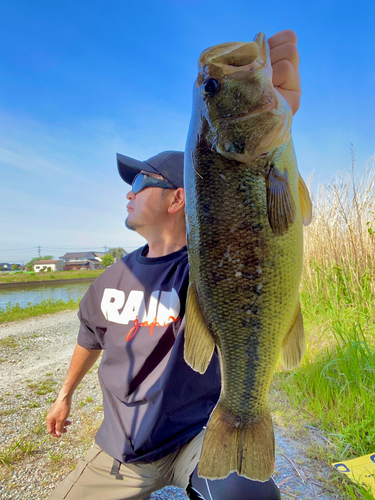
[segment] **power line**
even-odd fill
[[[39,247],[28,247],[24,248],[10,249],[4,250],[0,250],[0,252],[15,251],[17,251],[30,250],[35,249]]]

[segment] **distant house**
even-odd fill
[[[71,270],[98,269],[102,269],[101,258],[106,254],[99,252],[71,252],[64,255],[59,258],[64,262],[64,270]]]
[[[103,252],[93,252],[92,252],[94,256],[95,254],[95,259],[100,261],[101,262],[102,257],[107,254]]]
[[[11,271],[12,264],[6,263],[0,263],[0,271]]]
[[[45,271],[49,268],[53,271],[62,271],[64,268],[64,263],[60,260],[41,260],[33,263],[33,267],[35,272],[38,272]]]

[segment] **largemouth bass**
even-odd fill
[[[304,331],[299,299],[299,286],[302,269],[303,225],[311,221],[311,203],[308,191],[298,172],[290,131],[293,116],[288,104],[272,85],[272,73],[268,43],[261,32],[252,43],[226,43],[208,49],[200,55],[198,76],[194,86],[193,110],[185,154],[186,215],[188,230],[188,251],[190,266],[190,282],[188,294],[185,339],[185,359],[192,368],[202,373],[207,369],[216,346],[220,359],[222,383],[221,395],[208,423],[198,470],[200,477],[222,478],[234,471],[253,480],[267,481],[274,471],[275,450],[273,426],[267,403],[269,389],[280,352],[283,367],[290,370],[300,363],[304,350]]]

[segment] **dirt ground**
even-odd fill
[[[101,393],[95,368],[89,373],[75,393],[71,418],[72,425],[68,433],[58,440],[47,435],[44,424],[45,416],[53,401],[64,378],[76,341],[79,323],[75,311],[67,311],[0,326],[0,475],[0,499],[44,500],[89,448],[102,418]],[[306,428],[302,434],[285,427],[280,419],[275,417],[276,462],[274,479],[279,486],[283,499],[310,499],[330,500],[343,498],[330,484],[330,479],[335,473],[332,467],[318,460],[310,450],[317,446],[329,446],[323,435],[316,428]],[[168,488],[154,494],[153,499],[168,500],[174,498],[187,498],[182,490]]]

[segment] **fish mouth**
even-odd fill
[[[241,74],[250,72],[261,68],[266,71],[267,75],[272,79],[272,71],[268,44],[264,33],[258,33],[253,42],[232,42],[220,44],[209,48],[201,53],[198,63],[199,71],[209,67],[217,67],[226,76],[238,78]]]

